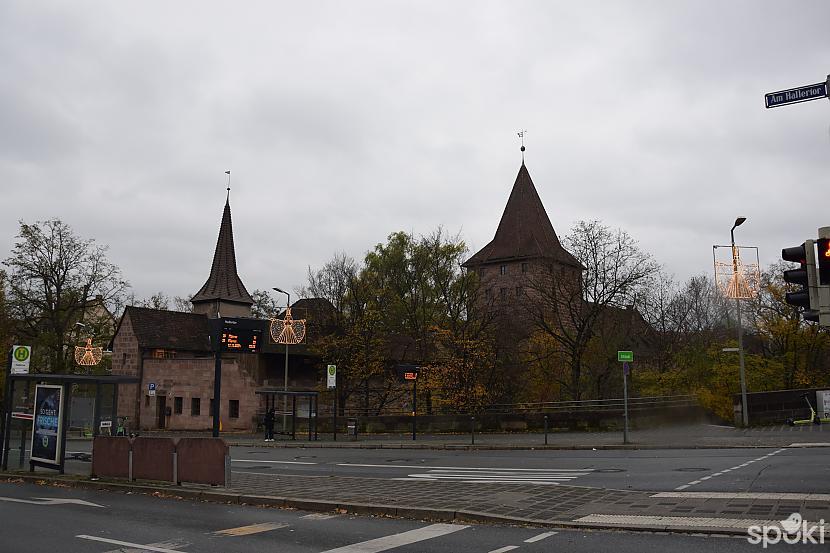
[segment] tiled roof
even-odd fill
[[[465,268],[486,263],[525,258],[550,258],[565,264],[580,267],[579,262],[563,248],[556,234],[526,167],[523,163],[517,176],[505,209],[493,240],[464,263]]]
[[[204,285],[191,299],[191,303],[200,303],[221,300],[251,305],[253,300],[238,275],[235,256],[230,207],[228,201],[226,201],[214,256],[209,277]]]
[[[207,316],[203,314],[169,311],[129,306],[125,310],[124,317],[129,317],[134,333],[138,341],[139,347],[153,349],[172,349],[192,351],[211,351],[209,335],[210,329]]]

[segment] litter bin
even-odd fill
[[[356,440],[358,431],[358,422],[356,418],[347,418],[347,434],[351,439]]]

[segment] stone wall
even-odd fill
[[[124,315],[121,325],[113,341],[112,370],[112,375],[139,376],[141,357],[141,352],[129,316]],[[138,398],[139,387],[135,384],[120,384],[118,391],[118,406],[117,410],[118,416],[127,416],[132,421],[138,421],[139,396]]]

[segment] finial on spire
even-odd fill
[[[524,130],[522,130],[517,133],[519,138],[521,139],[521,145],[520,150],[522,154],[522,163],[524,166],[524,153],[526,149],[524,145],[524,134],[528,131]]]
[[[228,175],[227,192],[226,202],[229,202],[230,182],[231,175],[231,171],[229,170],[225,171],[226,172],[224,173]]]

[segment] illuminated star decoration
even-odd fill
[[[279,344],[298,344],[303,342],[306,334],[306,319],[295,320],[291,318],[291,308],[286,308],[285,319],[271,319],[270,332],[274,341]]]
[[[92,366],[96,365],[101,361],[103,352],[101,347],[96,347],[92,346],[92,339],[88,337],[86,346],[75,346],[75,359],[78,365],[85,366]]]
[[[729,262],[715,260],[715,276],[718,287],[727,298],[736,299],[751,299],[756,297],[760,288],[760,275],[759,264],[757,260],[757,248],[736,246],[730,249],[731,253],[731,261]],[[741,258],[741,249],[756,250],[756,262],[745,263]]]

